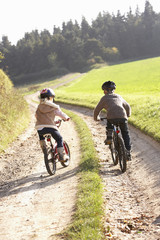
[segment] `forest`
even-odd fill
[[[123,16],[119,10],[116,14],[111,14],[106,11],[99,13],[96,19],[89,24],[84,16],[79,25],[77,21],[74,21],[63,22],[61,28],[53,25],[53,32],[52,34],[46,29],[40,32],[36,29],[29,33],[25,33],[24,38],[20,39],[15,46],[11,44],[7,36],[3,36],[0,45],[0,55],[1,59],[0,64],[0,68],[4,70],[10,77],[15,85],[26,81],[26,79],[37,79],[45,77],[51,77],[69,72],[82,72],[90,68],[91,65],[102,63],[115,63],[119,61],[127,61],[158,56],[160,55],[160,13],[156,13],[149,1],[146,1],[144,7],[144,11],[140,13],[138,6],[134,13],[130,7],[129,11]]]

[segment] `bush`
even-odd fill
[[[104,63],[104,62],[101,56],[95,56],[94,58],[97,64],[98,63]]]
[[[106,61],[115,61],[119,60],[120,55],[119,50],[115,47],[109,48],[109,47],[105,49],[105,52],[104,57]]]
[[[0,97],[4,97],[4,95],[9,93],[11,90],[13,85],[12,83],[6,74],[0,69]]]

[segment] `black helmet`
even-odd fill
[[[40,99],[48,98],[51,97],[55,97],[55,95],[54,91],[50,88],[46,88],[42,90],[41,89],[40,95]]]
[[[104,82],[102,86],[102,90],[112,90],[116,89],[116,84],[112,81],[108,81]]]

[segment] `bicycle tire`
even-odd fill
[[[71,159],[70,151],[69,147],[66,141],[63,141],[63,145],[65,150],[65,154],[68,156],[68,160],[64,162],[61,162],[61,165],[64,167],[68,167],[70,163],[70,157]]]
[[[126,158],[126,153],[124,143],[121,137],[118,137],[118,148],[119,162],[121,170],[123,173],[125,172],[127,167]]]
[[[116,141],[115,136],[113,136],[113,140],[111,144],[109,146],[110,152],[111,150],[111,155],[114,165],[117,165],[118,163],[118,154]]]
[[[55,160],[54,155],[52,151],[52,148],[50,148],[44,152],[44,160],[47,171],[50,175],[54,175],[56,171],[56,158]]]

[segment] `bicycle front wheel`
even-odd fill
[[[126,159],[126,155],[124,143],[121,137],[118,137],[118,148],[119,162],[121,170],[123,173],[126,171],[127,166]]]
[[[68,167],[70,163],[70,158],[71,158],[70,154],[70,150],[68,145],[67,142],[64,141],[63,144],[65,152],[65,156],[67,160],[65,162],[61,162],[61,165],[64,167]]]
[[[56,171],[56,158],[55,160],[54,155],[52,151],[52,148],[49,149],[44,152],[44,160],[47,171],[50,175],[54,175]]]

